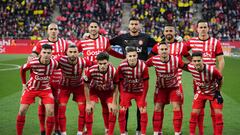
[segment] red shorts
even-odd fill
[[[147,105],[146,99],[145,101],[142,101],[142,92],[137,92],[139,93],[135,92],[136,93],[130,92],[121,92],[120,97],[120,106],[125,107],[127,108],[131,106],[131,100],[134,99],[135,99],[136,103],[139,109],[139,107],[146,107]]]
[[[183,101],[183,95],[182,90],[178,87],[176,88],[156,88],[154,96],[154,103],[158,103],[169,104],[171,102],[178,102],[182,103]]]
[[[61,86],[60,89],[59,99],[59,103],[67,103],[71,93],[73,94],[73,100],[77,102],[85,102],[84,86],[85,85],[81,85],[78,87],[67,87]]]
[[[107,103],[112,103],[113,99],[113,92],[111,91],[112,92],[106,91],[100,91],[90,90],[90,100],[95,102],[98,103],[100,98],[101,103],[104,103],[109,104]]]
[[[58,96],[60,92],[60,86],[59,82],[50,82],[51,90],[52,88],[52,93],[55,99],[58,99]]]
[[[25,90],[21,97],[20,103],[23,104],[31,104],[35,102],[35,97],[40,97],[42,101],[43,104],[54,104],[54,98],[52,92],[52,90]]]
[[[199,91],[200,92],[198,92],[194,95],[194,99],[192,104],[192,108],[195,109],[201,109],[205,107],[205,104],[208,99],[210,101],[210,105],[211,105],[213,109],[221,109],[223,108],[223,104],[219,104],[218,105],[217,100],[216,98],[215,100],[213,95],[208,95],[204,94]]]

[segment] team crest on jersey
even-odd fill
[[[208,58],[212,57],[211,56],[211,53],[209,52],[204,52],[203,55],[203,57]]]

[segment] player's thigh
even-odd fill
[[[157,102],[154,104],[154,111],[155,111],[159,112],[164,110],[165,104]]]
[[[39,92],[38,96],[41,98],[42,102],[44,105],[47,104],[54,104],[54,98],[51,90],[44,90],[40,92]]]
[[[210,105],[212,109],[213,108],[215,113],[218,114],[222,114],[223,104],[222,102],[222,104],[218,104],[217,99],[210,101]]]
[[[54,114],[54,104],[44,104],[45,108],[46,108],[46,112],[47,116],[53,116]]]
[[[192,102],[192,109],[201,109],[205,107],[205,104],[207,100],[204,96],[203,94],[196,93],[194,96],[194,98]]]
[[[160,89],[156,90],[158,92],[156,93],[155,91],[154,96],[154,103],[156,103],[169,104],[170,102],[170,92],[166,89]]]
[[[80,86],[72,88],[73,97],[73,101],[78,102],[85,102],[86,98],[85,100],[84,86],[85,85],[80,85]]]

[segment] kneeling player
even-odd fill
[[[47,44],[43,44],[42,47],[40,54],[40,58],[35,58],[30,61],[22,66],[20,70],[21,74],[22,84],[23,85],[21,101],[20,102],[20,106],[19,113],[18,113],[16,126],[17,130],[17,135],[22,135],[23,133],[23,129],[25,121],[25,116],[30,104],[34,103],[35,99],[35,97],[40,97],[44,105],[45,105],[47,118],[47,128],[46,135],[51,135],[53,129],[54,123],[54,100],[49,82],[50,77],[53,72],[57,67],[59,63],[55,60],[51,59],[52,51],[52,46]],[[26,73],[29,69],[30,71],[30,80],[29,80],[26,85]]]
[[[142,135],[146,134],[146,129],[148,121],[148,118],[146,108],[147,106],[146,97],[148,89],[148,81],[149,79],[148,68],[144,62],[140,60],[138,60],[138,55],[135,47],[127,47],[126,50],[126,56],[127,60],[124,60],[119,66],[117,72],[118,77],[119,81],[120,101],[119,122],[120,129],[121,135],[126,135],[125,131],[126,125],[126,118],[125,120],[126,115],[126,111],[131,105],[131,100],[133,99],[136,101],[137,105],[140,110],[140,114],[141,118],[140,120],[141,128],[141,133]]]
[[[213,126],[215,126],[215,135],[222,135],[223,127],[223,118],[222,113],[223,103],[223,99],[220,93],[220,89],[222,84],[222,76],[220,72],[218,71],[214,65],[211,65],[203,64],[202,56],[202,52],[194,52],[192,55],[192,64],[188,64],[188,69],[192,74],[194,83],[195,83],[197,88],[197,92],[195,93],[193,102],[191,115],[189,128],[190,132],[190,135],[195,135],[195,131],[198,120],[198,116],[200,112],[200,110],[204,108],[206,101],[209,100],[211,106],[214,110],[216,119],[215,118],[215,122]]]
[[[88,134],[88,135],[92,135],[92,131],[93,115],[94,107],[98,100],[99,98],[102,105],[102,113],[104,121],[105,129],[105,134],[108,135],[113,135],[114,133],[114,129],[116,120],[117,106],[116,102],[117,94],[117,86],[115,80],[116,69],[111,65],[110,65],[108,61],[109,60],[109,56],[106,52],[102,52],[97,55],[97,65],[95,65],[91,67],[86,71],[85,84],[86,106],[86,126]]]

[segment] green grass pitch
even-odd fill
[[[12,135],[16,134],[15,125],[16,117],[19,107],[19,102],[21,94],[21,84],[19,70],[4,70],[17,67],[13,65],[6,65],[9,64],[22,65],[26,60],[27,55],[0,55],[0,134],[5,135]],[[239,109],[240,101],[240,69],[239,71],[240,65],[240,58],[233,58],[225,57],[224,81],[223,88],[222,88],[224,100],[224,135],[235,135],[239,133],[240,117],[240,107]],[[191,109],[191,105],[193,96],[192,83],[192,77],[189,73],[183,72],[183,84],[185,100],[184,103],[184,114],[183,125],[182,130],[185,135],[189,134],[188,129],[189,120]],[[37,104],[33,104],[28,111],[24,131],[24,135],[39,135],[39,131],[37,111]],[[77,118],[78,112],[76,104],[70,100],[67,107],[67,131],[69,135],[76,134],[77,130]],[[150,86],[147,98],[148,104],[148,117],[149,119],[147,131],[147,135],[153,134],[152,127],[153,103],[153,96],[155,80],[155,73],[154,69],[150,69]],[[101,107],[98,103],[94,114],[93,135],[104,135],[104,129],[103,120],[101,114]],[[172,106],[168,105],[165,109],[165,113],[163,129],[164,135],[173,135],[172,118]],[[135,102],[129,112],[130,114],[128,125],[129,135],[134,135],[136,127],[136,113]],[[205,110],[205,117],[204,126],[206,135],[212,135],[212,127],[211,120],[209,112],[210,112],[208,103]],[[111,57],[111,61],[116,67],[120,60],[115,59]],[[115,128],[115,135],[119,134],[119,127],[117,121]]]

